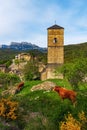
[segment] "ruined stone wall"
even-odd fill
[[[49,66],[48,67],[47,66],[43,72],[42,74],[41,72],[41,79],[42,81],[48,79],[63,79],[63,74],[60,73],[56,75],[55,70],[57,68],[54,68],[50,66]]]

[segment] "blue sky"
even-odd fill
[[[39,46],[43,47],[47,47],[47,28],[55,24],[55,19],[57,24],[65,28],[64,31],[64,43],[65,45],[70,44],[74,44],[83,42],[87,42],[87,0],[0,0],[0,45],[3,44],[11,44],[9,43],[13,41],[16,42],[21,42],[23,41],[30,42]]]

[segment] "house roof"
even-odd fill
[[[55,24],[55,25],[52,26],[46,29],[64,29],[64,28],[60,26]]]

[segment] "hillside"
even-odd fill
[[[20,51],[16,51],[9,49],[1,49],[0,47],[0,64],[3,64],[7,62],[12,60],[15,56],[16,55],[19,53],[20,53]]]
[[[0,64],[6,64],[9,60],[11,63],[12,59],[14,59],[15,56],[21,53],[28,53],[32,56],[34,57],[38,57],[39,61],[42,61],[46,63],[46,51],[45,53],[39,50],[34,49],[36,50],[23,50],[25,51],[21,50],[23,51],[9,49],[0,49]]]
[[[84,43],[71,45],[65,45],[64,48],[64,52],[65,62],[72,62],[74,59],[83,57],[86,58],[87,56],[87,42]]]
[[[31,88],[34,86],[42,83],[42,81],[27,81],[29,82],[25,82],[25,84],[22,90],[16,94],[12,96],[13,101],[17,101],[19,105],[18,108],[19,106],[17,113],[18,118],[15,120],[7,120],[7,124],[5,121],[1,120],[0,124],[0,128],[2,128],[2,130],[12,130],[14,127],[14,130],[60,130],[60,127],[61,121],[65,121],[65,118],[69,115],[67,114],[72,114],[72,117],[73,115],[75,122],[76,120],[75,124],[76,124],[78,120],[83,126],[82,128],[85,128],[82,130],[87,130],[87,126],[85,121],[84,119],[84,115],[83,113],[81,121],[79,120],[78,119],[78,114],[82,112],[86,113],[85,114],[86,117],[87,115],[87,95],[86,91],[87,89],[85,86],[81,92],[78,92],[77,98],[77,102],[75,108],[72,104],[68,99],[62,101],[58,94],[55,92],[50,90],[50,91],[43,90],[31,91]],[[69,84],[66,80],[49,80],[52,82],[58,85],[62,86],[66,86],[67,89],[71,89],[70,85]],[[72,128],[73,122],[73,118],[72,118],[70,118],[69,124],[69,128],[71,128],[66,130],[71,130]],[[82,122],[84,122],[85,123],[83,125]],[[87,84],[85,85],[86,87],[87,85]],[[46,86],[44,87],[49,87],[47,86]],[[4,97],[6,97],[5,94]],[[87,121],[87,117],[86,120]],[[78,130],[80,129],[76,129]]]

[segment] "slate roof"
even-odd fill
[[[55,25],[52,26],[46,29],[64,29],[64,28],[60,26],[55,24]]]

